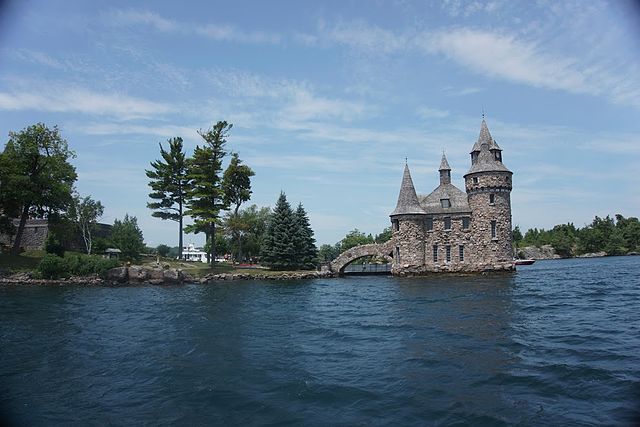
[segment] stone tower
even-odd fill
[[[393,253],[393,274],[398,274],[399,272],[416,274],[422,272],[425,261],[425,247],[424,243],[425,235],[425,221],[426,213],[420,205],[410,173],[408,165],[406,163],[396,209],[390,215],[392,226],[392,237],[396,243]]]
[[[484,119],[483,119],[478,139],[471,151],[471,168],[464,177],[469,206],[472,212],[471,233],[473,248],[469,255],[473,257],[472,262],[482,269],[511,269],[513,257],[512,236],[512,221],[510,195],[512,188],[512,173],[502,162],[502,151],[491,135]]]

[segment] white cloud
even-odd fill
[[[106,14],[107,22],[112,25],[125,26],[147,25],[158,31],[163,32],[190,34],[195,34],[209,38],[214,40],[235,42],[251,44],[277,44],[282,40],[279,34],[257,31],[246,31],[239,29],[232,25],[223,23],[200,25],[192,23],[168,19],[154,12],[143,10],[116,10]]]
[[[129,119],[149,117],[170,112],[173,108],[166,104],[160,103],[116,93],[101,93],[78,87],[59,86],[53,85],[47,89],[7,92],[0,92],[0,110],[31,110],[53,112],[67,112],[113,116],[122,119]]]
[[[433,108],[423,106],[418,108],[417,113],[418,116],[423,119],[439,118],[443,118],[449,116],[449,111]]]

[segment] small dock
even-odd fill
[[[346,266],[343,271],[343,275],[391,275],[391,263],[383,264],[353,264],[353,263]]]

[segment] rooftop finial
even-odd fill
[[[405,165],[409,164],[408,163],[408,159],[409,158],[405,157]]]
[[[482,107],[482,117],[484,121],[485,117],[484,107]]]

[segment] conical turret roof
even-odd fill
[[[411,214],[425,214],[425,211],[421,208],[410,173],[408,165],[405,164],[404,172],[400,191],[396,208],[389,216]]]
[[[483,118],[481,125],[480,133],[478,139],[474,145],[472,149],[472,153],[481,151],[482,144],[487,144],[489,149],[492,150],[494,149],[501,150],[500,148],[491,135],[485,120]]]
[[[443,151],[443,153],[440,166],[439,169],[441,171],[445,170],[449,170],[450,171],[451,169],[448,163],[445,153]]]

